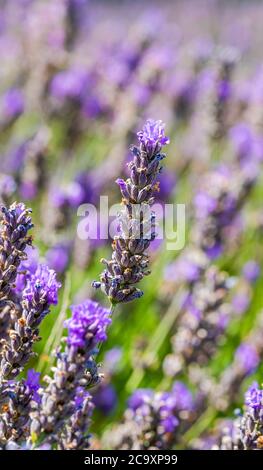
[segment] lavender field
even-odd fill
[[[0,429],[0,450],[263,450],[263,171],[263,2],[259,0],[166,0],[162,1],[42,0],[0,0]]]

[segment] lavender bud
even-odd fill
[[[100,288],[106,294],[113,305],[117,303],[128,302],[133,300],[142,296],[143,292],[134,286],[146,275],[150,273],[146,269],[148,262],[148,256],[146,252],[151,240],[155,239],[153,213],[151,213],[151,220],[145,220],[141,221],[140,217],[133,218],[132,214],[138,204],[139,204],[142,211],[152,204],[156,180],[161,169],[160,162],[166,155],[160,153],[163,146],[169,143],[169,139],[165,136],[164,129],[164,124],[160,121],[148,120],[142,130],[137,133],[140,147],[132,147],[133,159],[128,165],[130,172],[130,178],[125,181],[119,178],[117,182],[120,188],[125,209],[125,221],[121,220],[121,235],[115,236],[112,245],[113,251],[111,260],[104,262],[107,266],[105,270],[101,275],[100,282],[93,282],[93,287]],[[149,237],[144,237],[145,227],[148,223],[150,228]],[[131,229],[136,227],[136,237]],[[115,266],[114,270],[111,269],[111,264]]]

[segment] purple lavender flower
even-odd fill
[[[9,90],[8,90],[2,98],[2,111],[6,118],[10,120],[17,118],[19,115],[23,113],[24,109],[24,99],[21,90],[14,88]]]
[[[64,244],[57,244],[51,248],[47,251],[46,256],[47,264],[58,273],[64,273],[68,265],[69,261],[69,254],[70,248],[68,245]]]
[[[26,286],[23,292],[23,299],[33,308],[34,304],[41,300],[41,303],[50,305],[52,304],[56,305],[58,301],[58,290],[62,285],[56,281],[56,275],[55,271],[50,269],[47,265],[43,265],[39,265],[34,274],[31,275],[27,280]]]
[[[247,124],[243,123],[239,123],[233,127],[230,131],[230,138],[236,155],[239,160],[242,161],[246,158],[250,158],[253,153],[254,143],[255,139],[251,128]]]
[[[169,144],[170,140],[165,134],[164,125],[161,120],[156,121],[149,119],[146,123],[142,130],[137,133],[138,138],[140,143],[143,144],[143,148],[146,152],[150,156],[161,151],[162,146]]]
[[[254,383],[248,390],[245,395],[245,408],[243,416],[238,420],[239,428],[239,436],[238,449],[243,450],[256,450],[263,449],[263,390],[259,388],[258,384]]]
[[[180,257],[174,262],[170,264],[166,267],[164,276],[166,281],[175,282],[179,281],[180,282],[182,281],[190,283],[198,281],[202,273],[203,269],[203,265],[202,254],[200,257],[198,252],[195,252],[187,254],[187,253]]]
[[[243,342],[237,349],[235,356],[236,360],[241,368],[244,370],[246,374],[250,373],[254,370],[255,370],[259,363],[260,358],[256,349],[253,345],[247,342]]]
[[[90,445],[90,437],[89,428],[91,421],[91,417],[93,412],[94,406],[91,395],[87,392],[81,387],[79,387],[76,394],[75,399],[75,410],[74,412],[66,424],[59,437],[58,442],[58,450],[86,450]]]
[[[259,264],[255,261],[254,260],[250,260],[244,265],[243,270],[243,274],[246,280],[252,284],[257,280],[260,275],[260,268]]]
[[[26,285],[27,279],[29,277],[36,272],[39,262],[39,254],[37,249],[31,246],[27,246],[25,250],[25,255],[26,253],[27,258],[21,261],[16,279],[15,288],[15,293],[17,294],[21,294]]]
[[[33,226],[30,214],[30,210],[26,208],[24,204],[20,203],[15,203],[8,209],[2,206],[2,212],[3,216],[0,234],[1,256],[1,271],[0,294],[0,299],[2,300],[7,299],[17,275],[18,267],[22,260],[26,259],[25,251],[27,246],[31,244],[31,237],[28,236],[28,232]]]
[[[201,190],[199,190],[195,198],[195,203],[196,223],[193,232],[193,242],[205,252],[210,259],[216,258],[222,251],[225,241],[229,237],[228,232],[238,223],[238,214],[256,180],[256,169],[253,162],[252,166],[239,168],[231,167],[221,166],[214,171],[210,172],[204,177]],[[236,181],[233,187],[233,177]]]
[[[234,296],[232,300],[232,304],[234,312],[238,315],[241,315],[246,312],[250,303],[250,297],[248,293],[244,292],[240,291],[242,292],[239,292]]]
[[[73,69],[64,71],[58,73],[53,79],[50,87],[51,95],[60,100],[64,100],[65,98],[79,100],[87,84],[88,77],[86,72],[82,70],[76,69]]]
[[[128,401],[128,406],[135,411],[136,411],[136,409],[143,405],[146,399],[153,397],[154,393],[153,390],[149,389],[138,389],[132,394]]]
[[[114,347],[106,352],[103,360],[104,366],[104,367],[110,375],[114,373],[118,368],[122,355],[122,349],[119,347]]]
[[[259,363],[263,353],[262,338],[263,316],[260,314],[255,325],[252,329],[248,336],[240,345],[235,352],[234,359],[232,362],[223,372],[218,383],[211,387],[211,403],[216,404],[217,408],[221,410],[225,410],[237,399],[243,380],[249,375],[255,371]]]
[[[120,234],[114,237],[112,258],[109,260],[103,259],[106,268],[101,275],[100,282],[93,282],[93,287],[100,288],[108,297],[112,305],[122,302],[128,302],[142,296],[143,292],[134,286],[148,273],[149,260],[146,251],[150,244],[155,239],[155,216],[153,212],[142,221],[140,216],[134,214],[136,207],[144,208],[148,209],[154,201],[153,197],[156,180],[160,171],[160,161],[165,157],[161,153],[162,145],[166,145],[169,141],[164,132],[164,124],[160,121],[148,120],[142,130],[138,134],[140,147],[132,147],[133,159],[129,164],[130,176],[125,182],[122,178],[117,179],[123,199],[125,210],[125,222],[122,218]],[[145,235],[147,226],[147,237]]]
[[[102,411],[103,414],[107,415],[111,413],[114,409],[116,407],[117,401],[117,394],[115,389],[113,385],[108,383],[104,383],[102,382],[98,389],[94,394],[93,397],[93,401],[96,408]]]
[[[40,403],[41,399],[41,398],[38,392],[40,387],[40,382],[39,384],[40,377],[40,373],[37,372],[33,369],[29,369],[27,375],[27,377],[24,383],[28,388],[32,394],[32,398],[35,402]]]
[[[16,189],[16,185],[15,181],[12,176],[4,174],[1,174],[0,177],[0,200],[1,200],[5,203],[14,193]]]
[[[57,293],[60,285],[56,280],[56,276],[55,272],[44,265],[39,265],[35,273],[28,277],[25,289],[23,290],[21,303],[22,309],[21,315],[15,322],[14,329],[9,331],[9,338],[4,340],[1,352],[0,375],[1,381],[14,378],[23,370],[24,366],[33,354],[32,349],[34,343],[38,340],[39,326],[44,317],[50,312],[50,304],[57,304]]]
[[[42,397],[40,406],[31,414],[32,419],[31,432],[38,436],[43,432],[48,434],[48,440],[51,442],[58,442],[59,438],[64,432],[68,433],[71,428],[66,425],[71,423],[76,417],[75,413],[76,409],[76,394],[78,393],[79,387],[84,388],[91,387],[99,383],[100,377],[94,357],[98,343],[106,339],[106,328],[110,322],[110,311],[104,308],[97,303],[87,299],[84,303],[72,307],[72,317],[66,321],[65,325],[68,329],[68,335],[65,350],[62,350],[62,343],[56,354],[56,365],[53,369],[53,374],[50,378],[47,386],[42,392]]]
[[[263,390],[258,388],[260,387],[259,386],[257,382],[254,382],[250,387],[245,394],[245,404],[250,407],[258,411],[262,408],[263,404]]]
[[[214,266],[210,266],[209,263],[201,270],[198,280],[188,284],[190,285],[183,305],[183,310],[178,323],[177,332],[172,338],[173,355],[167,356],[164,365],[167,375],[173,375],[184,369],[188,365],[195,363],[202,365],[206,364],[215,353],[218,345],[225,331],[231,312],[231,308],[227,298],[229,290],[228,278],[226,273],[220,271]]]
[[[30,420],[29,415],[33,402],[36,406],[39,402],[40,397],[38,393],[39,387],[38,379],[40,374],[36,373],[33,370],[29,371],[27,379],[15,382],[16,381],[9,381],[3,384],[1,388],[1,403],[2,407],[0,417],[0,438],[1,448],[3,444],[6,450],[14,448],[14,449],[19,448],[19,444],[20,444],[29,437],[29,425]]]
[[[171,392],[155,392],[150,389],[137,389],[128,401],[128,408],[125,413],[123,423],[111,431],[110,444],[114,449],[122,450],[129,449],[136,450],[159,449],[170,449],[176,442],[178,433],[183,425],[189,420],[193,409],[193,402],[192,397],[188,389],[182,383],[176,383]]]
[[[75,348],[82,348],[85,344],[87,331],[93,335],[93,340],[95,344],[105,341],[106,337],[106,328],[111,322],[109,315],[109,311],[97,303],[91,300],[86,300],[84,303],[71,307],[72,313],[72,317],[66,321],[65,325],[68,329],[68,344]]]

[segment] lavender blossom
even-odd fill
[[[143,292],[134,286],[146,275],[149,274],[148,267],[149,261],[146,251],[149,246],[151,241],[155,239],[154,226],[155,216],[152,212],[149,220],[141,222],[137,214],[134,219],[134,209],[139,205],[141,210],[146,209],[154,202],[154,192],[156,188],[156,180],[161,169],[160,162],[165,156],[161,151],[163,146],[170,142],[164,131],[164,124],[160,121],[156,121],[148,120],[142,130],[137,134],[140,145],[139,147],[132,147],[133,160],[128,164],[130,172],[130,177],[126,181],[119,178],[117,181],[123,198],[123,202],[128,220],[128,229],[122,221],[121,224],[121,234],[115,237],[112,245],[113,251],[111,260],[101,260],[107,266],[101,275],[100,282],[93,282],[94,288],[100,288],[109,298],[112,305],[122,302],[128,302],[142,296]],[[149,229],[149,237],[143,238],[145,231],[146,222]],[[132,229],[137,226],[137,232],[135,238]]]
[[[230,230],[238,220],[238,214],[256,180],[257,172],[256,166],[253,165],[249,168],[243,169],[232,167],[221,166],[216,170],[209,173],[203,178],[202,189],[196,194],[195,201],[196,224],[193,233],[193,240],[196,246],[205,252],[210,259],[217,258],[222,252],[225,241]]]
[[[255,261],[254,260],[250,260],[244,265],[243,270],[243,274],[246,280],[252,284],[257,280],[260,275],[260,268],[259,264]]]
[[[245,395],[245,408],[244,413],[239,422],[240,434],[239,438],[238,447],[241,450],[263,450],[263,390],[259,387],[257,383],[254,383],[248,390]]]
[[[12,88],[6,92],[2,98],[1,109],[2,107],[2,113],[7,121],[9,122],[15,119],[21,114],[23,113],[24,109],[24,98],[22,93],[21,90],[20,90],[16,88]]]
[[[89,400],[85,402],[84,416],[81,413],[74,415],[76,409],[75,398],[79,387],[84,388],[91,387],[98,383],[100,379],[97,366],[93,356],[96,355],[98,343],[106,340],[106,328],[111,321],[109,317],[110,311],[104,308],[97,303],[87,299],[84,303],[72,307],[72,317],[65,322],[68,329],[68,335],[64,351],[62,351],[62,344],[56,353],[56,364],[53,370],[53,375],[46,378],[47,384],[46,388],[41,390],[42,397],[40,406],[35,409],[31,414],[32,421],[31,428],[31,434],[33,439],[40,436],[43,431],[46,434],[48,441],[60,443],[61,446],[74,445],[75,439],[82,439],[76,428],[77,425],[78,415],[81,421],[89,418]],[[70,434],[70,426],[74,424],[74,436]]]
[[[50,248],[46,254],[46,257],[48,265],[58,273],[60,274],[65,272],[69,262],[70,250],[70,244],[68,243],[59,243]]]
[[[1,446],[6,446],[12,442],[19,443],[29,437],[29,431],[30,427],[29,420],[30,420],[29,415],[31,408],[32,401],[39,402],[40,397],[38,393],[39,387],[40,389],[39,378],[40,374],[32,369],[28,371],[27,378],[17,382],[11,381],[5,384],[5,385],[1,391],[2,412],[0,416],[0,442]]]
[[[2,207],[2,211],[3,217],[0,232],[1,260],[1,270],[0,293],[0,300],[3,306],[8,299],[12,286],[15,281],[18,271],[18,267],[22,260],[26,259],[25,248],[31,244],[31,238],[28,234],[28,232],[33,226],[30,214],[31,210],[26,208],[24,204],[20,203],[13,203],[9,209]]]
[[[91,395],[87,392],[86,392],[81,388],[79,388],[76,395],[75,400],[75,411],[70,418],[67,423],[61,434],[58,444],[58,450],[84,450],[90,447],[90,437],[89,427],[91,422],[91,418],[94,407]]]
[[[156,393],[150,389],[143,389],[135,391],[133,396],[129,400],[128,407],[125,413],[123,423],[113,430],[109,437],[110,443],[113,449],[124,450],[151,450],[156,449],[160,450],[169,449],[175,444],[178,434],[184,423],[191,419],[191,415],[194,408],[194,403],[191,394],[184,385],[182,388],[180,383],[176,383],[171,392],[162,392]],[[186,393],[186,400],[183,398]]]
[[[229,291],[228,279],[226,273],[221,272],[214,266],[210,266],[204,272],[200,279],[190,284],[183,307],[183,311],[178,323],[177,331],[172,340],[173,354],[167,356],[164,362],[164,369],[168,375],[173,375],[181,371],[186,366],[194,362],[204,366],[215,353],[218,345],[222,337],[228,323],[231,311],[231,307],[227,300],[227,296]]]
[[[0,370],[0,378],[2,381],[14,378],[22,371],[25,365],[33,354],[32,349],[33,345],[39,338],[39,326],[44,317],[50,312],[50,306],[57,303],[57,295],[60,285],[56,280],[56,276],[55,272],[44,265],[39,265],[35,273],[28,278],[26,286],[22,294],[22,314],[16,321],[13,329],[9,331],[9,338],[3,340],[2,344]]]
[[[14,193],[16,189],[16,184],[12,176],[10,175],[4,174],[0,174],[0,200],[3,204],[7,204]]]

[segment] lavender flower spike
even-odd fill
[[[90,444],[89,439],[90,441],[89,425],[90,427],[91,418],[94,406],[91,395],[87,392],[85,392],[83,388],[79,388],[76,395],[75,400],[75,412],[68,421],[65,428],[61,434],[60,439],[58,445],[58,450],[84,450],[89,448]]]
[[[245,410],[244,415],[240,418],[239,425],[239,434],[238,449],[243,450],[256,450],[263,449],[263,390],[259,388],[257,383],[254,383],[247,392],[245,396]]]
[[[69,419],[76,426],[77,415],[73,416],[76,411],[76,405],[75,400],[79,387],[85,388],[90,387],[98,383],[100,379],[96,363],[93,357],[96,353],[98,343],[106,339],[106,328],[110,322],[110,311],[104,308],[97,303],[87,299],[84,303],[72,307],[72,317],[65,323],[68,330],[68,336],[64,352],[61,347],[56,353],[56,365],[53,369],[53,376],[45,378],[48,383],[46,388],[42,390],[42,397],[40,406],[31,414],[32,421],[31,430],[32,436],[37,437],[43,432],[47,434],[49,442],[58,443],[58,445],[68,447],[70,439],[80,439],[75,428],[75,435],[70,436],[67,428],[64,427]],[[87,401],[80,420],[84,420],[84,414],[88,420],[89,409],[89,405]]]
[[[60,286],[56,279],[56,275],[54,271],[49,269],[46,265],[39,265],[35,273],[28,278],[27,283],[22,295],[22,314],[16,321],[14,325],[14,329],[9,331],[9,338],[2,341],[3,346],[1,352],[0,375],[0,381],[14,378],[22,371],[24,366],[32,355],[32,346],[39,338],[38,334],[39,332],[38,327],[45,316],[49,313],[51,304],[57,304],[57,292]]]
[[[151,389],[140,389],[136,390],[129,400],[128,407],[124,415],[123,422],[110,432],[109,439],[110,448],[121,450],[161,450],[173,448],[182,429],[191,419],[191,415],[194,409],[194,401],[190,391],[181,382],[176,382],[170,392],[155,392]]]
[[[31,237],[28,236],[28,232],[33,226],[30,214],[31,210],[26,208],[23,203],[14,203],[9,208],[3,207],[1,208],[3,216],[1,223],[0,236],[0,264],[1,268],[0,277],[0,304],[4,305],[5,301],[7,302],[12,285],[16,279],[18,266],[22,260],[26,258],[25,250],[27,245],[31,245]]]
[[[155,214],[151,211],[146,217],[147,208],[153,204],[157,178],[161,170],[161,161],[165,156],[161,151],[163,146],[169,143],[169,139],[165,135],[162,121],[148,120],[142,130],[138,133],[139,147],[135,146],[131,148],[133,159],[128,165],[130,172],[130,176],[126,181],[122,179],[117,180],[123,198],[122,202],[124,206],[126,220],[120,222],[121,228],[120,235],[115,236],[112,245],[113,251],[111,260],[101,260],[107,266],[100,278],[100,282],[93,282],[93,287],[100,288],[108,297],[112,305],[122,302],[128,302],[143,295],[142,291],[134,286],[145,276],[150,273],[148,269],[149,259],[146,251],[155,236]],[[136,227],[136,234],[132,231]],[[143,220],[140,219],[143,213]]]
[[[33,401],[38,402],[40,397],[38,391],[40,387],[39,382],[40,373],[35,372],[32,368],[28,372],[26,380],[22,380],[17,382],[11,381],[5,384],[1,394],[2,410],[0,417],[0,445],[4,447],[11,443],[17,443],[29,437],[29,415],[31,408],[31,402]]]

